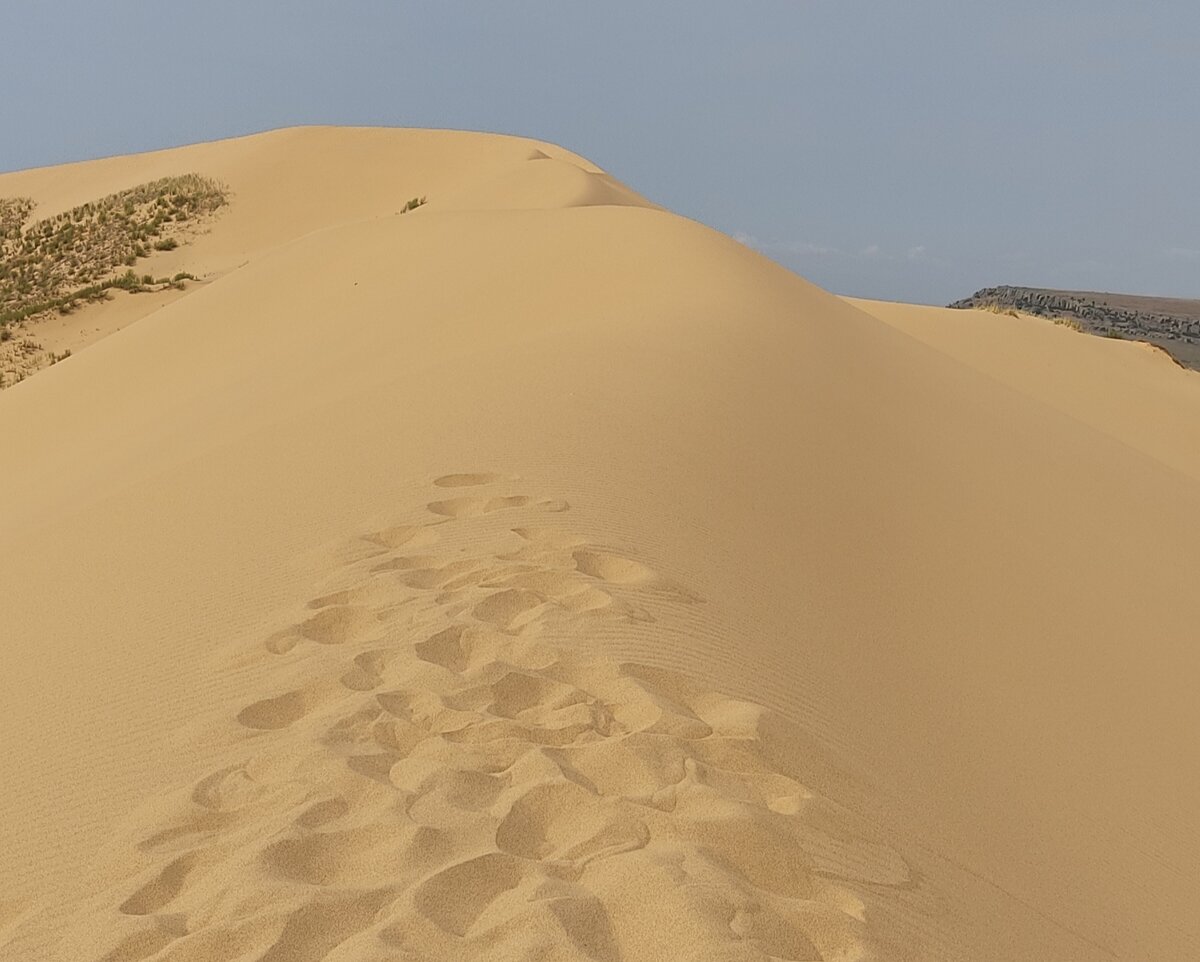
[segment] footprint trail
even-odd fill
[[[395,524],[350,539],[370,548],[330,574],[331,588],[262,639],[259,650],[280,665],[279,683],[227,721],[243,756],[131,820],[124,882],[96,896],[60,948],[66,959],[169,962],[525,959],[845,960],[868,959],[876,942],[862,893],[912,883],[906,862],[873,833],[803,785],[803,772],[782,770],[770,745],[787,727],[760,707],[701,689],[680,674],[598,656],[585,639],[598,630],[646,637],[656,618],[703,601],[641,560],[586,541],[571,530],[567,502],[511,492],[513,481],[484,471],[439,476],[432,488],[467,492],[415,505]],[[295,682],[310,666],[322,666],[323,676]]]

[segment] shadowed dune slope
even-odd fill
[[[1200,955],[1196,708],[1200,487],[1185,423],[1158,427],[1161,406],[1199,404],[1196,378],[1125,352],[1095,361],[1083,336],[1055,343],[1057,386],[1031,376],[1045,339],[957,329],[943,336],[827,294],[726,237],[658,208],[568,151],[515,137],[418,131],[303,129],[0,177],[0,195],[32,194],[47,212],[182,168],[222,179],[233,191],[229,209],[180,256],[214,280],[0,396],[0,565],[6,646],[0,750],[0,959],[208,960],[563,959],[1184,959]],[[1105,380],[1127,374],[1138,404],[1105,407]]]

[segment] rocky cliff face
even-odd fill
[[[1049,318],[1074,320],[1084,331],[1101,335],[1148,341],[1164,348],[1182,365],[1200,370],[1200,300],[1190,300],[1092,292],[1066,291],[1008,286],[984,288],[969,297],[947,305],[952,308],[989,308],[1012,309]]]

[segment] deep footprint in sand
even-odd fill
[[[300,635],[319,644],[336,645],[370,638],[379,628],[379,618],[367,608],[353,605],[334,605],[323,609],[299,626]]]
[[[640,563],[613,553],[594,549],[578,549],[573,554],[576,568],[584,574],[612,584],[625,585],[646,584],[654,581],[657,576],[653,570]]]
[[[363,536],[364,540],[390,550],[406,547],[410,549],[427,546],[438,541],[439,536],[433,525],[408,524],[410,525],[394,525]]]
[[[177,858],[157,873],[153,879],[143,885],[119,907],[119,911],[127,915],[147,915],[157,912],[175,898],[181,892],[188,877],[199,861],[197,853],[193,852]]]
[[[493,852],[450,866],[428,879],[415,890],[413,901],[418,911],[441,929],[458,937],[464,937],[492,902],[519,885],[527,872],[528,862],[505,853]]]
[[[526,590],[513,588],[496,592],[475,606],[472,610],[473,617],[490,624],[503,631],[513,631],[532,620],[534,613],[544,604],[541,596]]]
[[[258,730],[278,730],[289,726],[305,715],[311,706],[309,697],[304,691],[297,690],[253,703],[240,711],[237,716],[237,720],[246,727]]]
[[[640,849],[649,844],[650,832],[644,821],[622,804],[600,798],[573,781],[560,781],[533,786],[515,801],[498,826],[496,833],[496,844],[506,852],[528,859],[566,861],[580,864]]]
[[[342,686],[355,691],[369,691],[383,684],[382,672],[394,654],[386,649],[376,649],[355,655],[352,666],[339,679]]]
[[[521,507],[529,503],[530,497],[518,495],[514,496],[486,498],[480,497],[463,497],[431,502],[427,506],[428,510],[438,515],[455,519],[480,516],[506,509]]]
[[[215,812],[223,812],[234,811],[249,804],[258,798],[263,788],[253,779],[244,766],[235,765],[221,769],[202,778],[194,787],[191,794],[191,799],[195,804]]]
[[[424,641],[416,643],[415,648],[417,656],[427,662],[438,665],[456,673],[464,671],[469,663],[474,645],[472,635],[466,627],[459,625],[453,625],[436,633]]]

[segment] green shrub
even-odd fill
[[[132,291],[143,290],[145,284],[170,284],[165,278],[157,282],[148,274],[139,281],[131,270],[119,276],[114,273],[121,266],[131,268],[154,251],[169,251],[183,242],[175,222],[207,217],[226,203],[225,191],[219,184],[193,173],[143,184],[31,224],[27,223],[35,206],[29,198],[0,198],[0,323],[17,321],[56,309],[67,314],[83,301],[103,299],[111,287]]]

